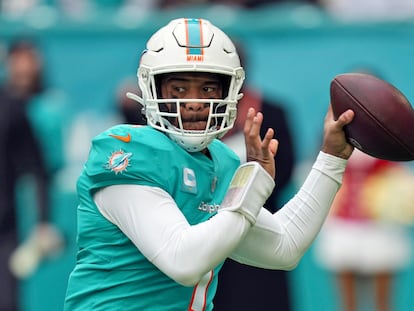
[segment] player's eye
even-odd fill
[[[173,89],[174,92],[181,93],[185,92],[186,89],[184,87],[178,86],[174,86]]]
[[[215,86],[204,86],[203,88],[203,92],[205,96],[205,97],[210,98],[220,98],[221,96],[221,90],[219,87]]]

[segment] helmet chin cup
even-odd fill
[[[172,133],[168,133],[168,136],[179,145],[187,151],[190,152],[198,152],[203,150],[206,149],[211,142],[215,137],[210,135],[211,136],[201,135],[183,135]]]
[[[142,102],[149,125],[165,133],[187,151],[192,152],[203,150],[216,138],[220,138],[233,127],[237,115],[236,111],[237,102],[241,97],[240,91],[246,74],[240,64],[240,60],[234,45],[227,35],[208,21],[203,19],[192,19],[182,18],[173,20],[154,34],[147,43],[146,49],[142,54],[137,72],[139,86],[142,92]],[[160,89],[158,75],[176,73],[193,73],[196,72],[209,73],[226,77],[222,81],[227,81],[224,86],[223,92],[226,98],[210,103],[210,114],[207,129],[199,131],[192,131],[183,129],[179,106],[184,101],[203,102],[208,102],[212,100],[200,99],[186,99],[179,102],[175,99],[161,99],[158,93]],[[177,102],[177,113],[166,112],[159,106],[173,102]],[[176,118],[173,126],[169,121],[172,118]],[[220,107],[219,111],[214,111],[218,106]]]

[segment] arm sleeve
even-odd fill
[[[116,185],[103,188],[95,194],[94,200],[103,216],[121,229],[124,233],[146,257],[150,261],[168,276],[181,284],[189,286],[195,285],[203,275],[215,267],[228,257],[238,244],[245,236],[251,226],[247,219],[239,213],[233,212],[222,212],[216,215],[209,220],[193,226],[189,224],[170,195],[162,189],[153,187],[136,185]]]
[[[320,153],[303,185],[295,196],[282,208],[275,215],[262,208],[255,225],[249,231],[248,235],[237,247],[231,258],[242,263],[262,268],[290,270],[294,269],[319,232],[325,220],[336,193],[341,185],[343,172],[347,161],[321,152]]]
[[[238,261],[259,267],[275,269],[289,269],[294,267],[316,236],[327,214],[332,200],[339,187],[346,161],[321,153],[305,183],[296,196],[281,210],[273,215],[264,209],[260,212],[255,226],[251,227],[247,219],[240,213],[229,211],[222,211],[207,221],[191,226],[181,212],[170,195],[161,189],[153,187],[136,185],[117,185],[104,188],[95,193],[94,199],[100,211],[106,219],[118,226],[124,233],[151,262],[167,275],[179,283],[188,286],[195,285],[203,275],[230,256]]]

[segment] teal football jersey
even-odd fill
[[[188,153],[164,134],[148,126],[119,125],[112,128],[94,138],[88,159],[78,180],[77,187],[80,202],[78,208],[78,250],[76,266],[70,275],[65,303],[65,310],[152,310],[157,311],[170,310],[213,310],[212,302],[217,286],[217,274],[221,266],[217,267],[202,279],[196,287],[185,287],[175,282],[155,267],[117,227],[100,214],[93,200],[93,194],[102,187],[119,184],[133,184],[159,187],[171,195],[190,224],[197,224],[207,220],[214,215],[226,192],[234,172],[239,165],[239,158],[226,146],[218,140],[214,140],[209,147],[211,158],[200,152]]]

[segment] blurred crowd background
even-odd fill
[[[23,311],[62,310],[66,286],[66,281],[75,261],[76,215],[76,180],[88,153],[91,138],[107,127],[127,120],[125,91],[137,91],[135,76],[139,58],[147,40],[152,33],[173,18],[184,17],[202,17],[210,20],[225,31],[235,40],[243,43],[243,48],[249,56],[247,83],[272,101],[277,101],[285,111],[292,134],[293,147],[295,151],[295,165],[291,179],[281,195],[280,204],[294,193],[302,181],[320,147],[323,120],[329,101],[329,85],[335,75],[359,68],[370,68],[398,87],[413,104],[414,100],[414,0],[312,0],[304,1],[239,0],[219,1],[187,0],[0,0],[0,83],[8,79],[7,63],[10,46],[16,39],[30,39],[38,48],[42,61],[42,76],[48,91],[33,98],[27,108],[27,114],[41,147],[50,176],[49,193],[51,221],[61,234],[64,242],[63,247],[41,262],[31,274],[19,281],[19,300]],[[332,273],[317,263],[312,247],[296,269],[288,274],[289,293],[294,311],[341,311],[341,299]],[[23,178],[16,187],[19,242],[25,242],[38,216],[30,207],[34,201],[31,181]],[[414,311],[412,292],[414,280],[414,260],[395,273],[391,302],[393,311]],[[407,214],[404,225],[410,237],[414,237],[411,220],[412,214]],[[374,311],[368,303],[362,302],[362,311]],[[402,163],[411,172],[414,168],[413,163]],[[274,310],[278,310],[276,301]]]

